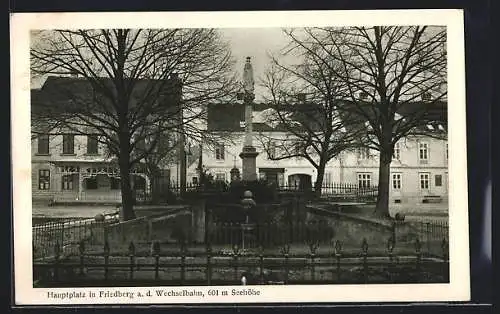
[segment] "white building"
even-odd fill
[[[447,141],[429,136],[409,136],[400,140],[396,145],[391,168],[390,181],[390,202],[395,203],[415,204],[430,201],[447,202],[448,188],[448,164]],[[204,147],[202,154],[203,165],[219,180],[230,181],[230,171],[235,166],[241,170],[241,160],[238,154],[242,151],[244,135],[244,105],[236,104],[213,105],[208,112],[208,132],[231,132],[232,136],[229,140],[222,141],[215,147]],[[253,122],[254,138],[254,145],[259,153],[256,160],[257,170],[259,177],[276,182],[280,185],[295,185],[308,180],[310,184],[315,182],[317,175],[316,170],[306,159],[299,157],[294,157],[277,161],[269,158],[268,152],[272,153],[272,149],[264,150],[262,143],[262,136],[274,138],[289,138],[289,134],[277,126],[265,121],[258,121],[259,113],[269,108],[264,104],[255,104],[254,109],[254,116],[258,122]],[[371,151],[367,149],[357,149],[349,151],[345,151],[327,164],[323,181],[326,186],[340,183],[356,185],[360,187],[375,187],[378,183],[379,160],[377,151]],[[192,162],[188,168],[188,181],[196,183],[198,179],[197,162]],[[445,127],[440,124],[428,125],[429,131],[445,132]]]

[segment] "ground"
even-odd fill
[[[84,205],[66,206],[56,206],[38,205],[34,205],[32,209],[32,217],[55,217],[60,218],[71,217],[75,217],[92,218],[101,213],[112,213],[116,211],[116,206],[97,205],[89,206]]]
[[[100,205],[92,205],[56,206],[34,205],[32,211],[32,217],[78,217],[91,218],[100,213],[112,213],[116,211],[116,206]],[[420,204],[416,205],[400,204],[391,204],[390,213],[402,212],[405,213],[407,221],[419,220],[417,221],[427,220],[443,222],[448,220],[448,204]],[[374,208],[374,205],[369,205],[366,209],[367,212]],[[418,210],[413,209],[418,208]]]

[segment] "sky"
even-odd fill
[[[283,48],[287,45],[288,41],[281,28],[228,28],[219,30],[222,36],[223,40],[227,41],[229,45],[236,62],[235,69],[241,79],[246,56],[251,56],[254,73],[256,100],[262,99],[263,92],[263,88],[258,85],[260,81],[271,61],[268,54],[278,53]],[[45,80],[45,77],[32,79],[32,88],[39,88]]]
[[[269,54],[279,53],[279,51],[287,45],[288,41],[280,28],[234,28],[232,29],[221,29],[220,31],[224,39],[228,41],[232,52],[236,60],[236,67],[239,77],[242,77],[243,67],[247,56],[251,57],[254,74],[256,100],[262,99],[263,88],[259,86],[260,81],[262,78],[271,61]]]

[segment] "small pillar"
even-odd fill
[[[235,167],[231,169],[230,174],[231,178],[231,182],[239,181],[240,179],[240,172],[238,168],[236,167]]]
[[[244,146],[242,151],[239,156],[242,160],[242,179],[245,181],[253,181],[257,180],[256,163],[256,158],[259,153],[257,152],[255,147],[251,146]]]

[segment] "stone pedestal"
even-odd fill
[[[242,151],[239,156],[242,160],[242,181],[252,181],[257,180],[256,163],[256,158],[259,153],[257,152],[255,147],[251,146],[244,146]]]

